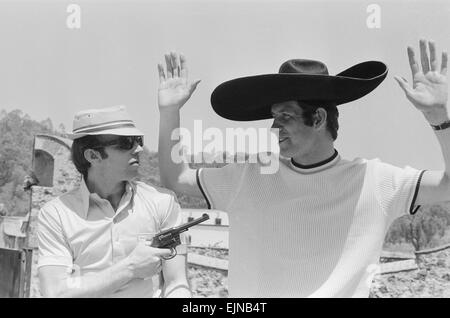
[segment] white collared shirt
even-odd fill
[[[49,265],[57,265],[66,266],[73,271],[82,275],[87,275],[104,270],[121,260],[127,257],[136,246],[140,236],[147,236],[175,226],[181,223],[180,207],[173,192],[169,190],[148,185],[142,182],[127,183],[125,192],[115,212],[109,201],[101,198],[95,193],[90,193],[83,180],[79,187],[45,204],[39,212],[37,233],[39,249],[38,267]],[[117,292],[111,297],[151,297],[158,292],[157,279],[142,280],[138,279],[132,281]],[[186,253],[186,244],[177,247],[178,253],[182,254]]]

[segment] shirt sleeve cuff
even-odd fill
[[[197,169],[196,174],[196,178],[197,184],[202,194],[206,201],[208,209],[212,209],[212,206],[211,201],[206,194],[206,192],[203,186],[202,187],[200,172],[201,169]]]
[[[420,185],[423,175],[426,170],[422,170],[419,175],[413,197],[410,207],[409,211],[410,215],[413,215],[419,210],[420,206],[421,205],[417,205],[417,207],[415,204],[420,187]]]
[[[39,268],[43,266],[61,266],[72,267],[73,263],[72,259],[69,259],[65,257],[51,256],[39,256],[38,265],[37,263],[37,268]]]

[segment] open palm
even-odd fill
[[[413,80],[412,87],[404,78],[396,77],[395,78],[405,93],[407,97],[415,107],[425,113],[433,112],[438,109],[445,109],[448,98],[448,84],[446,76],[447,68],[447,53],[443,51],[440,71],[438,68],[438,62],[436,58],[436,52],[434,42],[429,42],[430,58],[428,57],[426,45],[426,41],[420,40],[420,50],[422,69],[421,71],[415,59],[414,50],[408,46],[408,51],[409,63],[411,68]]]
[[[439,73],[435,72],[429,72],[425,75],[421,72],[417,72],[413,79],[413,89],[408,95],[407,93],[407,98],[418,108],[423,111],[428,111],[432,109],[430,108],[437,107],[442,105],[446,105],[448,92],[447,88],[448,84],[445,76]]]
[[[174,52],[173,53],[165,55],[167,73],[165,73],[162,64],[158,64],[158,67],[160,82],[158,93],[158,102],[160,109],[171,109],[173,108],[178,109],[182,107],[191,96],[200,81],[190,82],[188,80],[186,61],[185,57]]]

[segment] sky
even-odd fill
[[[387,78],[375,91],[357,101],[339,106],[340,114],[340,127],[336,148],[344,158],[377,158],[398,166],[409,165],[419,169],[443,169],[442,155],[435,136],[420,112],[411,105],[394,79],[394,75],[401,75],[411,81],[411,75],[406,52],[407,45],[413,46],[418,54],[418,40],[422,38],[435,40],[439,52],[450,49],[450,1],[303,1],[299,0],[231,1],[208,0],[120,1],[93,0],[87,1],[0,1],[0,109],[10,110],[20,109],[36,120],[51,118],[55,127],[62,123],[70,133],[74,114],[83,109],[125,105],[140,129],[144,132],[146,145],[152,150],[157,150],[159,117],[157,102],[158,77],[157,63],[164,62],[163,54],[174,49],[187,55],[190,79],[202,79],[197,90],[181,111],[181,125],[192,131],[194,120],[202,120],[203,129],[214,127],[224,130],[228,128],[269,127],[272,121],[235,122],[224,119],[215,114],[210,104],[210,96],[215,87],[225,81],[242,76],[276,73],[283,62],[293,58],[307,58],[323,61],[332,76],[362,61],[377,60],[387,63],[389,70]],[[80,9],[80,28],[67,28],[68,4],[77,4]],[[370,4],[377,4],[380,10],[380,28],[368,28],[367,21],[373,11],[367,9]]]

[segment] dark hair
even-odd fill
[[[339,114],[336,103],[313,102],[309,103],[310,102],[296,101],[303,110],[302,116],[304,120],[305,125],[312,126],[314,121],[313,116],[318,108],[323,108],[327,113],[327,129],[331,136],[333,140],[337,140],[337,132],[339,128],[338,118]]]
[[[85,179],[87,179],[88,170],[91,165],[84,156],[85,149],[95,148],[95,150],[99,152],[103,160],[108,157],[108,156],[103,147],[101,147],[102,142],[100,136],[88,135],[74,140],[72,144],[71,150],[71,154],[72,160],[77,170],[82,174]]]

